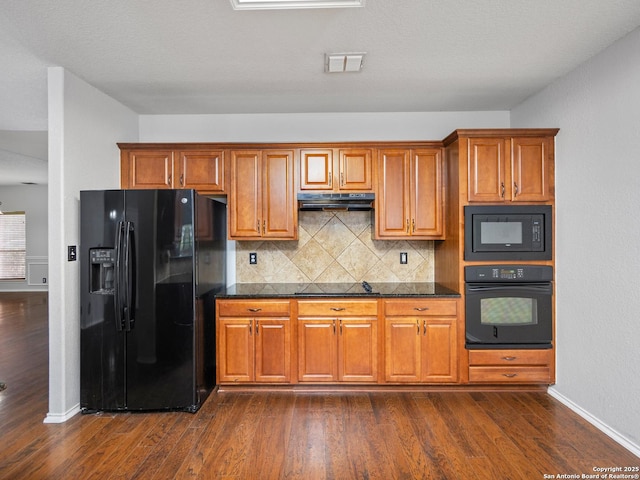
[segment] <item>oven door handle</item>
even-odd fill
[[[466,288],[468,293],[492,292],[497,291],[505,292],[506,291],[513,291],[537,293],[552,294],[552,288],[551,283],[545,283],[543,284],[467,284]]]

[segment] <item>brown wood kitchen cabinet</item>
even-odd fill
[[[412,383],[447,383],[458,382],[457,323],[457,301],[448,299],[401,299],[401,300],[384,300],[385,330],[385,382]]]
[[[351,300],[337,299],[335,300],[298,300],[298,381],[303,382],[319,383],[334,382],[376,382],[378,378],[378,341],[377,300]]]
[[[230,155],[230,168],[231,174],[229,198],[229,238],[239,240],[245,240],[259,238],[297,240],[297,204],[295,200],[294,167],[294,150],[231,150]]]
[[[217,300],[216,320],[217,383],[288,383],[291,379],[291,335],[290,302],[286,300]]]
[[[443,188],[444,176],[442,156],[442,148],[383,148],[378,151],[378,188],[376,194],[376,220],[375,235],[377,239],[443,239],[445,234],[444,227],[444,193]]]
[[[468,162],[468,202],[546,202],[552,200],[554,196],[554,136],[474,137],[466,138]]]
[[[348,192],[373,191],[373,156],[372,149],[366,148],[314,148],[312,149],[300,149],[300,191]]]
[[[551,383],[552,376],[553,353],[552,349],[542,350],[530,349],[532,350],[469,350],[469,383]]]
[[[129,189],[194,189],[203,194],[225,194],[225,170],[223,150],[199,148],[184,148],[156,145],[146,146],[142,144],[137,144],[133,147],[127,144],[119,144],[121,151],[121,187]]]

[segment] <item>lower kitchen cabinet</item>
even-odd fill
[[[552,374],[553,350],[549,349],[540,350],[530,349],[510,350],[469,350],[469,383],[541,383],[548,384],[553,383]]]
[[[319,301],[298,301],[298,381],[303,382],[319,383],[330,382],[378,382],[378,338],[377,301],[363,301],[319,300]]]
[[[458,381],[457,334],[457,300],[424,300],[384,300],[385,322],[385,378],[386,382],[411,383],[452,383]]]
[[[290,306],[289,301],[244,301],[223,300],[218,301],[216,330],[217,338],[217,383],[240,383],[244,382],[267,383],[288,383],[291,379],[291,321],[289,315]]]

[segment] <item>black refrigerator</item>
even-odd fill
[[[79,255],[81,274],[80,390],[82,412],[115,411],[198,410],[215,385],[215,294],[226,286],[226,206],[223,202],[199,195],[193,190],[105,190],[80,192],[81,236]]]

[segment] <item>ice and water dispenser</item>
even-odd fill
[[[114,294],[115,280],[115,249],[107,249],[102,248],[98,249],[90,249],[90,293],[99,294],[105,295]]]

